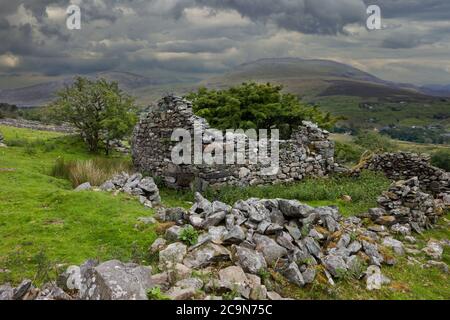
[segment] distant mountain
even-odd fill
[[[0,102],[14,104],[21,107],[36,106],[41,106],[46,104],[55,98],[55,93],[66,86],[73,84],[75,77],[69,77],[63,79],[25,87],[21,88],[0,90]],[[182,82],[182,79],[170,77],[148,77],[126,72],[111,71],[113,72],[102,72],[84,76],[90,79],[103,78],[109,81],[117,81],[122,89],[132,94],[137,90],[148,87],[161,86],[169,84],[174,84]]]
[[[316,97],[339,96],[348,96],[359,97],[363,99],[369,98],[386,99],[390,101],[403,101],[407,100],[422,101],[430,100],[430,96],[450,96],[445,92],[450,91],[449,86],[432,86],[420,88],[409,84],[401,84],[385,81],[359,69],[345,64],[327,60],[309,60],[297,58],[270,58],[243,64],[236,67],[223,74],[202,80],[198,78],[169,74],[160,72],[150,77],[126,72],[113,71],[87,75],[91,79],[102,77],[112,81],[118,81],[121,88],[135,96],[141,105],[147,105],[167,93],[184,94],[201,86],[221,89],[247,81],[268,82],[284,85],[285,90],[301,97],[308,101],[315,101]],[[15,104],[19,106],[38,106],[45,105],[54,98],[54,93],[67,85],[73,84],[73,77],[21,88],[0,90],[0,102]]]
[[[388,97],[423,96],[422,92],[414,86],[406,84],[398,84],[380,79],[368,73],[348,65],[328,60],[308,60],[296,58],[274,58],[270,59],[263,59],[241,65],[220,76],[215,77],[202,81],[203,86],[215,88],[222,88],[238,84],[244,81],[268,82],[282,84],[286,90],[292,93],[309,98],[317,96],[339,95],[369,97],[387,96]]]
[[[437,96],[450,97],[450,84],[446,85],[430,84],[431,85],[426,85],[421,87],[421,90],[425,93],[429,94],[430,95]]]

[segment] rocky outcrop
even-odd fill
[[[138,171],[151,173],[154,177],[161,177],[168,186],[179,188],[194,187],[198,190],[203,190],[206,186],[219,187],[225,184],[244,186],[288,182],[301,180],[308,176],[323,176],[335,170],[337,166],[334,161],[334,143],[328,139],[329,133],[308,122],[304,122],[302,126],[292,136],[291,140],[285,141],[279,141],[279,147],[280,170],[270,175],[261,175],[261,169],[269,167],[271,162],[254,164],[247,160],[244,164],[217,164],[213,165],[199,164],[186,164],[176,165],[170,160],[173,148],[178,142],[170,140],[174,129],[182,128],[191,133],[191,137],[194,137],[194,123],[198,123],[202,134],[202,151],[214,145],[214,134],[205,119],[198,117],[193,114],[191,102],[174,96],[166,96],[160,101],[155,109],[142,118],[134,131],[132,142],[132,153],[134,165]],[[243,135],[229,134],[230,140],[236,140]],[[269,146],[271,140],[266,140]],[[222,163],[227,163],[224,158]],[[249,138],[244,136],[244,140]]]

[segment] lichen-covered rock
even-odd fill
[[[83,271],[82,276],[80,298],[84,300],[147,300],[147,291],[154,286],[152,279],[150,267],[145,267],[134,264],[126,264],[116,260],[112,260],[101,264]]]
[[[184,259],[183,262],[186,266],[193,268],[201,268],[206,267],[212,264],[217,262],[231,260],[231,255],[229,250],[222,246],[212,243],[207,243],[189,252]]]
[[[160,268],[163,269],[167,269],[172,267],[178,263],[182,262],[187,252],[187,246],[181,243],[177,242],[178,243],[173,243],[167,246],[167,248],[159,252],[159,258]]]
[[[253,274],[258,274],[262,270],[267,269],[267,264],[264,257],[261,253],[251,249],[240,246],[232,246],[233,256],[233,260],[237,265],[241,267],[247,272]]]

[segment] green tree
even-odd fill
[[[86,142],[88,147],[91,152],[98,152],[99,148],[103,147],[107,155],[111,150],[111,140],[120,139],[130,133],[137,121],[137,108],[132,97],[120,90],[117,82],[108,82],[103,79],[94,81],[81,77],[77,77],[73,85],[66,88],[57,93],[58,99],[51,106],[52,114],[58,119],[69,123],[78,129]]]
[[[211,90],[204,88],[200,88],[198,92],[189,94],[187,98],[193,102],[193,109],[196,115],[206,118],[211,126],[221,130],[230,129],[267,129],[276,128],[280,130],[280,134],[282,138],[289,138],[292,132],[305,120],[313,121],[323,128],[330,128],[335,124],[338,119],[333,117],[328,113],[323,113],[315,107],[308,106],[300,102],[298,98],[292,94],[282,93],[283,86],[268,84],[260,84],[252,82],[224,90]]]

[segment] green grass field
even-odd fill
[[[6,144],[14,145],[0,150],[0,283],[9,281],[16,284],[25,278],[32,278],[38,285],[56,276],[57,272],[72,264],[79,264],[90,258],[97,258],[101,260],[116,259],[149,264],[153,262],[147,254],[147,249],[157,236],[155,227],[137,224],[137,217],[153,215],[153,210],[143,208],[135,198],[107,193],[90,191],[77,193],[73,191],[70,181],[49,176],[52,166],[59,157],[69,160],[86,159],[97,157],[86,152],[82,144],[77,138],[60,134],[5,127],[0,126],[0,131],[5,135]],[[206,195],[210,198],[232,203],[238,199],[253,197],[280,197],[300,200],[313,205],[338,205],[345,216],[365,211],[376,204],[376,196],[389,185],[389,181],[378,174],[364,173],[360,179],[333,177],[329,180],[317,179],[284,186],[253,187],[244,189],[226,188],[216,192],[209,191]],[[448,275],[436,269],[423,269],[417,266],[409,266],[405,258],[400,258],[396,266],[383,268],[383,272],[393,280],[392,284],[375,293],[366,291],[363,282],[350,279],[340,280],[334,288],[317,282],[314,286],[301,289],[279,282],[275,286],[281,286],[287,296],[303,299],[450,299]],[[179,192],[162,188],[161,193],[164,205],[188,207],[193,199],[193,192]],[[449,224],[443,220],[441,226],[419,237],[419,247],[423,247],[429,238],[449,239]],[[444,262],[450,265],[450,251],[445,247]],[[345,193],[354,199],[350,203],[340,200]],[[418,255],[417,260],[426,261],[424,255]]]

